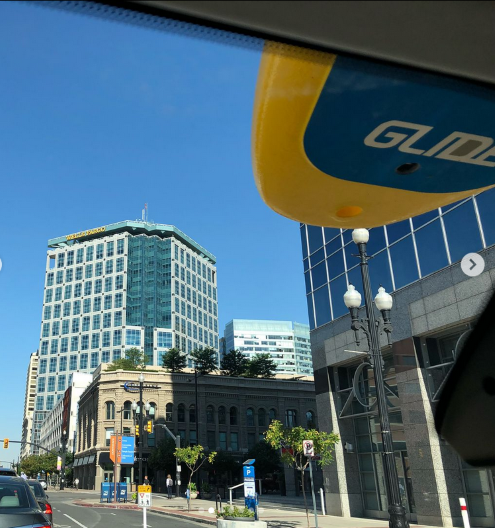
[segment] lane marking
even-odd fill
[[[70,519],[70,520],[74,522],[82,528],[88,528],[84,525],[82,524],[81,523],[70,516],[66,514],[63,515],[65,516]]]

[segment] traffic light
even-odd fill
[[[139,436],[139,425],[136,425],[135,428],[135,435],[138,436]]]
[[[153,431],[153,424],[151,420],[147,422],[146,426],[146,430],[148,433],[152,433]]]
[[[5,438],[3,443],[3,447],[4,449],[8,449],[9,445],[9,439]]]

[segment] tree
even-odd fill
[[[178,372],[182,372],[185,367],[186,367],[187,363],[186,355],[181,352],[180,349],[175,348],[171,348],[168,352],[163,355],[162,360],[162,367],[173,373]]]
[[[221,369],[226,375],[231,376],[241,376],[245,373],[247,369],[249,364],[249,360],[245,357],[243,353],[237,350],[232,350],[222,358],[221,365]]]
[[[315,429],[306,430],[302,427],[284,428],[280,421],[275,420],[270,423],[269,429],[265,433],[265,439],[275,449],[285,448],[281,457],[283,462],[288,465],[294,467],[301,472],[303,495],[307,518],[308,528],[309,528],[309,515],[304,484],[304,471],[309,464],[310,459],[303,454],[303,440],[313,440],[314,450],[315,454],[319,455],[318,465],[323,466],[330,464],[333,460],[333,453],[335,446],[340,440],[338,435],[334,433],[319,432]]]
[[[183,448],[176,448],[174,452],[178,462],[184,462],[188,468],[190,472],[188,487],[191,490],[191,483],[194,473],[198,471],[207,460],[211,464],[217,455],[216,451],[210,452],[208,455],[204,454],[204,448],[200,445],[196,445],[194,446],[190,446]],[[188,511],[190,511],[190,501],[188,501]]]
[[[169,436],[159,442],[157,447],[152,450],[148,460],[148,466],[157,471],[164,471],[168,473],[174,473],[176,464],[174,453],[175,447],[175,443]]]
[[[248,363],[247,372],[247,377],[253,377],[270,378],[274,377],[276,366],[269,353],[264,353],[262,354],[255,354],[252,358]]]
[[[258,478],[265,478],[267,474],[273,473],[280,469],[281,461],[279,450],[275,449],[271,444],[266,441],[261,441],[249,450],[247,457],[249,459],[255,459],[255,467]]]
[[[207,348],[195,350],[191,353],[191,357],[193,358],[195,366],[195,370],[201,375],[209,374],[211,372],[217,369],[217,362],[216,351],[212,348],[207,347]]]
[[[144,353],[137,348],[133,347],[125,351],[125,357],[123,358],[116,359],[111,363],[109,365],[107,370],[111,371],[120,370],[120,369],[129,371],[144,370],[146,365],[146,357]]]

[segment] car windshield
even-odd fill
[[[14,508],[29,508],[30,505],[25,486],[19,483],[0,483],[0,514],[9,512]]]
[[[11,470],[4,469],[0,469],[0,475],[9,476],[16,476],[16,475],[15,471]]]

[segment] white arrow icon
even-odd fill
[[[482,256],[477,253],[469,253],[464,256],[461,262],[461,268],[464,274],[470,277],[474,277],[480,275],[484,270],[485,266],[485,262]]]

